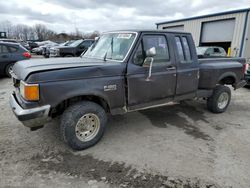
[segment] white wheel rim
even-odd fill
[[[227,92],[223,92],[223,94],[222,92],[218,99],[218,107],[219,109],[223,109],[228,105],[229,99],[229,94]]]
[[[77,123],[75,128],[75,132],[76,136],[80,141],[85,142],[92,140],[98,133],[100,128],[100,121],[97,115],[96,115],[92,113],[88,113],[81,117]]]
[[[13,71],[13,66],[11,66],[13,65],[9,66],[8,71],[8,72],[10,75]]]

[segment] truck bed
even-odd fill
[[[208,59],[199,59],[200,74],[199,85],[199,89],[213,89],[216,85],[218,83],[225,78],[228,77],[232,78],[236,83],[240,81],[239,75],[243,74],[242,71],[242,65],[247,61],[243,58],[210,58]]]

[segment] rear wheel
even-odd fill
[[[218,86],[214,89],[213,94],[212,96],[208,98],[207,102],[207,106],[208,110],[214,113],[221,113],[225,112],[229,105],[231,100],[231,92],[230,88],[229,88],[225,86],[219,85],[221,86]]]
[[[95,103],[87,101],[83,101],[72,106],[67,109],[62,116],[61,123],[61,135],[64,141],[73,149],[77,150],[81,150],[85,149],[94,145],[102,138],[105,128],[107,120],[106,112],[102,107]]]
[[[13,70],[14,63],[10,63],[12,64],[7,65],[5,69],[5,72],[8,77],[11,77],[11,74]]]

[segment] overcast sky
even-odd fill
[[[22,24],[33,25],[37,23],[41,23],[58,32],[74,32],[76,27],[81,31],[86,32],[90,32],[95,30],[104,31],[120,29],[130,29],[137,28],[154,29],[156,28],[155,23],[169,20],[173,20],[193,16],[230,10],[250,7],[250,0],[237,0],[233,1],[225,0],[163,0],[20,0],[0,0],[0,21],[7,20],[15,24]]]

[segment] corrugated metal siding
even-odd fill
[[[250,20],[250,14],[249,12],[248,19],[248,24],[246,29],[246,33],[245,42],[243,48],[243,57],[249,58],[250,60],[250,22],[249,24]]]
[[[239,53],[241,42],[243,31],[244,29],[244,25],[246,14],[244,11],[243,13],[239,13],[231,14],[220,16],[209,17],[195,20],[191,20],[180,22],[173,23],[169,24],[163,24],[158,26],[158,29],[162,29],[164,27],[179,25],[184,25],[184,31],[192,33],[195,43],[198,46],[200,42],[200,41],[202,22],[206,22],[218,20],[228,19],[235,18],[236,22],[235,21],[235,26],[234,35],[231,46],[231,54],[234,55],[232,56],[239,55]]]

